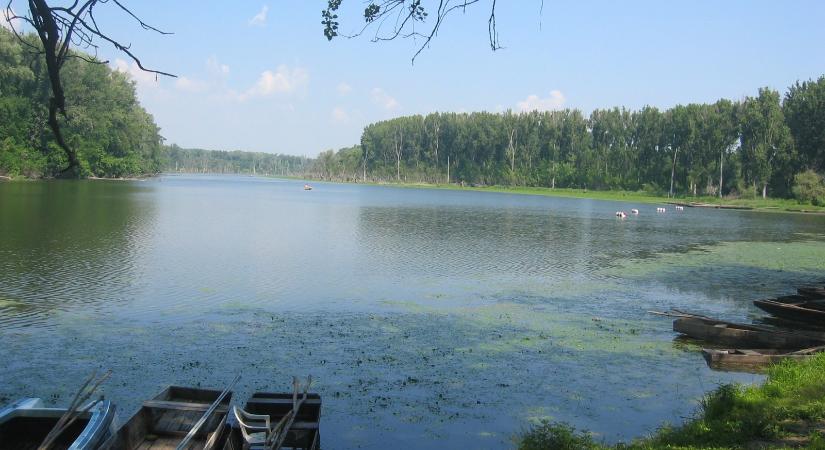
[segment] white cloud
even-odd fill
[[[381,88],[374,88],[371,92],[373,102],[379,105],[388,110],[395,110],[400,106],[397,100],[388,94]]]
[[[336,89],[339,94],[343,96],[348,94],[352,91],[352,87],[348,84],[346,82],[343,82],[339,83]]]
[[[210,88],[210,84],[204,81],[193,79],[184,76],[178,77],[175,82],[175,87],[180,90],[189,92],[193,92],[197,93],[206,91]]]
[[[269,8],[267,5],[264,5],[260,11],[247,22],[251,26],[263,26],[266,24],[267,16]]]
[[[221,64],[218,60],[216,56],[212,55],[207,59],[206,63],[207,69],[210,74],[211,75],[219,77],[227,77],[230,72],[229,66],[225,64]]]
[[[15,11],[11,8],[5,8],[0,11],[0,27],[10,30],[12,30],[12,27],[19,32],[21,31],[22,21],[21,19],[13,19],[9,22],[6,18],[7,16],[11,17],[16,15]]]
[[[128,74],[140,87],[155,87],[159,86],[158,77],[156,74],[141,70],[135,62],[130,63],[122,59],[115,59],[114,64],[114,69],[117,71]]]
[[[547,98],[541,98],[536,95],[529,95],[525,100],[517,102],[517,109],[524,112],[537,110],[542,111],[557,110],[563,107],[566,99],[561,91],[557,90],[552,90]]]
[[[349,117],[348,113],[341,107],[335,107],[332,111],[332,118],[333,122],[338,123],[344,123],[348,121]]]
[[[309,77],[308,72],[303,68],[298,67],[290,68],[285,65],[280,65],[275,72],[268,70],[263,72],[258,79],[255,85],[242,94],[236,96],[241,101],[251,98],[269,96],[275,94],[291,93],[307,85]]]

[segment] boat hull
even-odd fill
[[[0,449],[36,449],[42,442],[60,418],[67,410],[63,408],[44,408],[42,400],[35,398],[29,398],[20,400],[0,410]],[[113,431],[115,418],[115,407],[110,401],[99,401],[87,412],[81,413],[75,423],[68,428],[57,440],[52,448],[57,448],[71,450],[96,450]]]
[[[820,340],[790,332],[777,330],[775,331],[762,329],[754,326],[734,324],[697,318],[679,318],[674,321],[673,330],[693,338],[720,345],[741,348],[761,348],[794,349],[811,347],[825,343],[825,337]]]
[[[221,393],[220,391],[174,386],[170,386],[153,398],[144,402],[141,408],[108,439],[99,448],[103,450],[131,450],[150,447],[154,450],[175,450],[194,424],[199,420]],[[223,448],[227,433],[225,425],[231,399],[231,391],[221,402],[215,412],[196,435],[189,448],[209,450]]]
[[[283,448],[310,450],[320,450],[320,430],[321,398],[319,394],[308,393],[306,400],[300,409],[295,420],[287,433]],[[252,395],[244,406],[244,410],[253,414],[268,414],[272,423],[277,423],[292,409],[293,393],[266,393],[260,392]],[[225,449],[239,449],[243,448],[244,441],[240,430],[232,415],[230,415],[229,424],[230,432]]]
[[[809,323],[820,326],[825,325],[825,311],[796,305],[796,304],[785,303],[769,300],[755,300],[754,305],[766,312],[774,316],[785,319]]]
[[[748,350],[732,349],[703,349],[702,353],[709,367],[718,370],[734,371],[758,373],[763,372],[770,366],[778,363],[784,360],[795,360],[799,361],[811,358],[814,354],[793,354],[793,352],[783,352],[771,349]]]

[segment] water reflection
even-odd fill
[[[137,261],[151,239],[156,217],[153,203],[146,195],[149,190],[144,185],[127,183],[63,182],[37,182],[7,183],[0,187],[0,237],[0,326],[29,325],[43,325],[46,318],[56,312],[68,313],[93,314],[102,307],[133,298],[136,294],[135,280],[141,279],[143,267]]]

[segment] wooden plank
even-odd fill
[[[155,400],[148,400],[143,403],[143,406],[156,409],[184,410],[193,411],[205,411],[210,408],[210,404],[201,403]],[[229,408],[228,405],[220,405],[215,410],[219,412],[228,412]]]
[[[177,416],[176,412],[172,410],[163,410],[158,416],[158,418],[153,428],[157,432],[161,432],[171,430],[172,425]]]

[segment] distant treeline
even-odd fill
[[[166,148],[164,172],[199,173],[246,174],[289,176],[300,176],[306,172],[312,161],[306,157],[256,152],[210,150],[198,149],[185,149],[174,144]]]
[[[81,176],[117,177],[156,173],[161,169],[162,152],[161,137],[153,119],[136,100],[134,84],[125,74],[110,69],[108,65],[85,62],[79,58],[69,58],[61,72],[67,103],[67,116],[61,119],[63,134],[68,144],[77,151],[81,166]],[[23,36],[26,47],[9,31],[0,26],[0,175],[43,177],[55,176],[68,166],[66,155],[56,144],[47,122],[48,116],[49,83],[44,58],[31,50],[41,47],[39,39],[33,34]]]
[[[359,146],[321,153],[311,171],[321,178],[348,180],[454,183],[637,190],[680,195],[794,196],[794,186],[812,184],[825,202],[821,174],[825,169],[825,76],[814,81],[793,84],[783,98],[771,88],[760,89],[757,96],[738,101],[720,100],[715,103],[679,105],[663,111],[649,106],[636,111],[619,108],[594,110],[588,118],[578,110],[520,113],[436,113],[396,118],[366,126]]]

